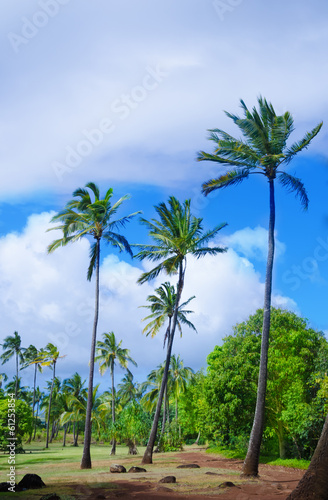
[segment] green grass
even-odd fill
[[[293,459],[281,459],[274,456],[260,456],[260,464],[266,464],[276,466],[282,466],[290,468],[295,468],[305,470],[309,467],[310,461],[305,460]],[[223,456],[226,458],[245,460],[246,452],[241,450],[231,450],[221,447],[211,447],[206,450],[209,453],[215,453]]]

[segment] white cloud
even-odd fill
[[[84,183],[92,166],[94,179],[125,180],[161,185],[165,183],[172,185],[196,170],[191,164],[196,151],[207,146],[206,129],[219,126],[233,133],[237,130],[221,110],[237,111],[240,96],[252,107],[260,92],[273,102],[279,113],[289,109],[296,118],[295,138],[327,116],[326,95],[327,64],[326,59],[327,31],[324,24],[328,7],[319,1],[320,8],[308,3],[278,1],[264,4],[258,0],[251,3],[242,2],[220,20],[211,0],[203,2],[189,0],[157,2],[153,4],[128,0],[121,2],[98,1],[96,6],[88,2],[66,2],[49,22],[15,51],[8,37],[9,32],[21,34],[26,18],[31,21],[40,8],[40,2],[27,0],[1,5],[1,23],[6,42],[1,57],[3,73],[0,129],[2,137],[1,163],[7,167],[0,189],[3,196],[45,188],[62,192]],[[53,170],[54,161],[65,162],[68,148],[76,149],[85,138],[84,131],[96,129],[103,118],[112,119],[114,127],[65,178],[65,182],[59,182]],[[168,75],[142,97],[139,89],[150,68],[162,68]],[[113,109],[113,103],[130,98],[129,112],[125,119]],[[310,148],[325,153],[326,138],[322,132]],[[156,163],[145,167],[145,157],[157,154]],[[162,169],[165,165],[166,175],[163,181]],[[278,24],[280,29],[278,39],[275,28]],[[282,57],[287,47],[289,57]]]
[[[62,377],[71,375],[76,371],[87,377],[94,308],[94,282],[87,282],[86,275],[89,258],[89,242],[85,240],[57,250],[49,256],[46,251],[47,246],[56,236],[55,231],[46,232],[52,213],[43,213],[30,216],[24,229],[21,233],[7,235],[0,240],[0,301],[3,336],[10,335],[16,330],[21,334],[23,346],[33,344],[40,348],[51,342],[57,345],[65,358],[58,363],[57,375]],[[197,295],[190,308],[195,312],[190,318],[197,328],[198,334],[184,329],[182,340],[177,335],[173,352],[180,353],[186,364],[196,369],[205,365],[206,356],[225,335],[230,333],[233,325],[245,319],[258,308],[262,306],[263,296],[263,284],[251,261],[237,254],[232,248],[227,253],[198,260],[190,258],[187,267],[184,298]],[[98,340],[103,332],[114,331],[117,338],[123,340],[123,345],[131,350],[131,354],[140,366],[132,371],[141,382],[152,369],[164,360],[163,339],[161,335],[153,339],[144,337],[141,333],[142,327],[141,319],[147,314],[139,306],[146,304],[146,298],[156,286],[168,279],[161,275],[154,284],[138,286],[136,281],[141,271],[132,260],[129,264],[109,253],[104,259],[101,266],[101,292]],[[280,305],[293,305],[288,297],[276,296],[273,300]],[[32,371],[25,370],[23,374],[24,382],[32,384]],[[50,373],[46,371],[45,376],[49,379]],[[96,380],[100,380],[97,373]]]
[[[268,241],[268,230],[260,226],[258,226],[254,229],[247,227],[237,231],[231,235],[222,238],[223,244],[233,248],[238,252],[240,252],[248,258],[251,259],[266,261],[267,257]],[[285,244],[279,241],[276,232],[275,237],[275,257],[277,258],[285,253]]]

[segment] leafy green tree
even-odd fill
[[[112,397],[112,421],[115,425],[115,395],[114,372],[116,361],[123,369],[127,369],[129,361],[135,366],[138,364],[131,358],[129,349],[121,347],[122,341],[117,342],[115,335],[112,331],[108,333],[103,333],[103,341],[97,341],[97,356],[95,357],[95,361],[100,363],[100,372],[102,376],[109,368],[111,377]],[[116,451],[116,440],[113,438],[112,445],[111,455],[115,455]]]
[[[11,358],[15,356],[16,365],[16,385],[18,380],[19,361],[23,363],[23,354],[25,350],[21,345],[21,338],[17,331],[15,331],[13,336],[7,336],[4,341],[2,345],[4,352],[1,354],[0,359],[2,360],[2,364],[4,364],[10,360]],[[17,384],[15,390],[15,396],[17,399],[17,391],[18,389]]]
[[[5,451],[8,451],[8,445],[15,443],[15,451],[19,452],[23,451],[22,440],[25,434],[29,434],[33,426],[33,419],[31,409],[26,402],[18,399],[13,403],[12,399],[7,397],[4,399],[0,399],[0,448]],[[12,425],[7,416],[14,412],[15,418],[15,425]],[[8,439],[11,437],[16,437],[15,441]]]
[[[290,191],[294,191],[299,198],[304,208],[308,207],[308,197],[303,184],[300,179],[289,174],[283,170],[284,166],[289,164],[296,155],[308,147],[313,138],[317,135],[322,126],[322,122],[299,141],[287,147],[287,141],[294,128],[292,115],[288,112],[280,116],[276,114],[272,104],[267,102],[264,98],[258,97],[258,110],[254,107],[251,112],[241,99],[241,104],[244,114],[243,119],[226,111],[226,115],[236,124],[243,135],[244,139],[236,139],[222,130],[216,129],[211,130],[210,138],[215,144],[214,154],[210,154],[202,151],[198,154],[198,161],[213,161],[231,169],[225,172],[217,178],[210,180],[203,184],[203,193],[207,195],[215,190],[238,184],[251,175],[257,173],[262,175],[267,179],[269,186],[270,207],[267,263],[264,298],[264,311],[262,333],[262,347],[256,409],[247,455],[243,467],[243,475],[257,476],[261,442],[264,424],[265,410],[265,401],[267,378],[267,367],[270,325],[270,315],[275,239],[274,241],[275,218],[275,179]]]
[[[187,385],[185,390],[181,396],[179,403],[179,420],[181,423],[183,434],[183,438],[186,440],[191,440],[197,444],[206,437],[213,438],[208,432],[207,424],[206,423],[209,415],[213,409],[207,403],[205,395],[205,376],[202,370],[195,374]]]
[[[81,464],[82,469],[92,468],[90,451],[91,437],[91,418],[95,354],[99,307],[99,283],[100,249],[101,241],[105,241],[120,251],[126,250],[132,257],[132,252],[129,244],[125,237],[118,232],[136,213],[117,219],[113,220],[120,206],[129,196],[124,196],[112,205],[111,200],[113,193],[111,188],[107,191],[104,198],[100,199],[99,188],[91,181],[84,186],[88,189],[78,188],[73,194],[73,199],[69,201],[64,209],[52,218],[52,222],[61,221],[61,225],[50,229],[60,229],[63,233],[63,237],[56,240],[48,247],[48,252],[52,252],[56,249],[69,243],[73,243],[84,237],[93,238],[90,254],[90,261],[86,278],[90,281],[95,270],[96,277],[95,282],[95,311],[92,335],[90,356],[88,394],[88,401],[85,425],[84,446]]]
[[[268,386],[266,402],[266,425],[264,435],[268,438],[273,435],[278,438],[280,457],[285,457],[287,444],[291,451],[294,444],[304,459],[313,438],[312,433],[322,425],[324,418],[322,411],[318,413],[316,398],[317,389],[313,389],[313,377],[317,368],[317,360],[323,351],[327,351],[328,344],[322,333],[309,328],[305,320],[288,311],[272,308],[271,313],[271,327],[269,349],[268,376]],[[263,322],[263,310],[259,310],[246,321],[235,326],[233,335],[226,336],[221,346],[216,346],[214,350],[208,357],[208,372],[205,385],[205,392],[210,411],[206,421],[213,439],[225,445],[234,446],[244,443],[251,427],[256,399],[256,391],[261,344],[261,330]],[[304,430],[308,427],[309,431],[308,435],[304,436]]]
[[[182,205],[175,197],[171,196],[168,202],[168,206],[164,203],[160,203],[155,209],[159,220],[153,219],[149,221],[141,218],[141,223],[147,227],[153,243],[145,245],[137,245],[141,251],[135,256],[141,260],[148,260],[159,263],[151,270],[142,274],[138,281],[141,284],[156,278],[163,270],[169,275],[178,274],[177,290],[171,329],[168,340],[167,353],[162,383],[159,395],[152,428],[149,439],[143,458],[142,463],[152,463],[152,457],[157,431],[165,387],[167,380],[175,331],[177,324],[179,308],[184,284],[186,265],[186,260],[188,253],[198,258],[208,255],[216,255],[225,251],[223,247],[214,247],[206,246],[227,223],[222,224],[209,231],[203,232],[203,219],[192,216],[190,209],[190,200],[186,200]]]
[[[118,437],[121,441],[126,443],[129,449],[128,453],[131,455],[135,455],[138,453],[137,448],[138,444],[143,444],[147,439],[152,424],[150,413],[144,410],[139,402],[135,401],[130,401],[122,410],[119,415],[117,422],[117,429]]]
[[[187,385],[192,379],[194,373],[193,369],[189,367],[185,367],[182,359],[178,356],[172,355],[171,360],[171,367],[170,367],[172,382],[171,386],[172,388],[172,396],[174,397],[175,405],[175,415],[176,425],[178,422],[178,402],[181,395],[185,392]]]

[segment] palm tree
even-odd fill
[[[52,397],[54,388],[56,365],[58,359],[65,356],[59,356],[59,352],[57,347],[51,343],[48,343],[46,347],[42,352],[38,358],[33,363],[39,363],[42,367],[46,366],[50,367],[53,371],[53,375],[51,385],[49,397],[48,410],[47,425],[46,448],[50,447],[49,446],[49,428],[51,411]]]
[[[2,387],[2,383],[7,381],[8,380],[8,376],[4,373],[0,373],[0,390]]]
[[[273,105],[260,96],[258,99],[259,111],[254,107],[250,112],[242,100],[241,104],[244,114],[244,119],[226,112],[227,116],[233,120],[244,136],[244,140],[239,140],[219,129],[211,130],[210,138],[215,144],[215,149],[213,155],[202,151],[198,155],[198,160],[213,161],[228,167],[228,171],[218,177],[203,184],[203,192],[206,196],[214,190],[238,184],[253,174],[262,174],[268,181],[269,186],[270,210],[268,240],[268,252],[265,285],[262,336],[261,359],[259,372],[258,391],[254,420],[247,453],[243,468],[243,474],[249,476],[257,476],[261,442],[264,422],[265,400],[267,377],[267,360],[270,324],[270,315],[273,265],[274,257],[275,199],[274,187],[276,179],[290,191],[294,191],[300,199],[302,205],[306,209],[308,205],[308,197],[304,186],[300,179],[289,174],[282,169],[284,165],[288,165],[297,154],[308,147],[313,138],[317,135],[322,126],[322,122],[299,141],[288,147],[287,142],[290,135],[293,130],[293,119],[289,111],[280,116],[276,115]]]
[[[87,390],[84,386],[87,380],[82,380],[81,376],[76,372],[75,372],[72,377],[68,378],[63,381],[63,390],[65,397],[68,396],[69,401],[72,395],[77,401],[83,402],[87,400]],[[80,425],[73,420],[73,428],[74,446],[77,446],[77,438],[76,434],[78,434],[78,428],[76,426]],[[68,407],[67,410],[68,412]]]
[[[141,396],[141,392],[139,384],[134,382],[134,378],[132,373],[128,371],[122,379],[118,386],[117,396],[119,397],[122,406],[124,406],[131,402],[137,401]]]
[[[35,398],[36,386],[36,378],[37,372],[38,370],[41,374],[42,372],[42,368],[41,364],[38,360],[42,354],[44,350],[38,351],[38,350],[34,345],[30,345],[26,350],[24,354],[24,361],[23,365],[21,369],[23,369],[31,365],[32,364],[34,364],[34,377],[33,392],[32,413],[33,419],[34,417]],[[32,435],[32,431],[28,441],[30,443]]]
[[[312,457],[309,467],[293,492],[288,496],[286,500],[303,500],[312,498],[318,500],[327,500],[328,482],[327,474],[328,466],[328,414],[319,440],[315,451]]]
[[[103,341],[97,341],[97,356],[95,357],[95,361],[100,363],[99,367],[101,375],[103,375],[109,367],[111,376],[112,398],[112,421],[115,425],[115,397],[114,374],[114,370],[116,362],[123,368],[127,370],[128,362],[131,362],[135,367],[138,364],[130,357],[129,353],[130,353],[129,349],[121,348],[122,340],[117,343],[114,332],[110,332],[108,333],[103,333]],[[112,441],[112,446],[111,455],[115,455],[116,451],[116,441],[114,437]]]
[[[142,321],[151,320],[144,328],[142,333],[145,333],[147,337],[150,334],[152,338],[157,334],[166,322],[168,320],[168,324],[164,338],[164,346],[169,337],[177,294],[176,295],[175,288],[169,282],[165,282],[155,290],[155,294],[147,296],[147,300],[151,305],[140,306],[151,310],[151,314],[145,317]],[[182,328],[181,324],[186,325],[196,331],[197,331],[195,327],[191,322],[187,320],[186,315],[192,313],[193,311],[183,309],[188,303],[196,297],[192,295],[187,301],[180,305],[178,309],[177,326],[181,336],[182,336]]]
[[[171,369],[170,367],[172,382],[172,392],[174,397],[175,403],[175,415],[176,425],[178,422],[178,401],[181,394],[185,392],[187,385],[192,379],[194,372],[191,367],[185,367],[182,359],[178,356],[172,355],[171,362]]]
[[[95,285],[95,311],[92,334],[89,371],[88,398],[85,425],[84,445],[81,465],[82,469],[92,468],[90,451],[91,437],[91,418],[95,352],[99,307],[99,283],[100,249],[101,239],[105,241],[121,251],[126,250],[132,257],[132,252],[128,242],[117,230],[123,227],[135,214],[131,214],[116,220],[112,220],[121,205],[128,197],[124,196],[118,200],[115,204],[111,205],[111,198],[114,191],[110,188],[106,193],[104,199],[100,199],[99,188],[91,181],[84,186],[88,189],[78,188],[73,194],[74,199],[68,202],[65,208],[51,219],[53,223],[59,221],[63,224],[52,229],[60,229],[63,233],[63,237],[56,240],[48,247],[48,252],[52,252],[56,249],[69,243],[73,243],[84,237],[90,237],[95,240],[91,246],[90,261],[87,274],[87,278],[90,282],[94,269],[96,274]],[[93,202],[89,190],[92,192]]]
[[[9,361],[14,355],[16,360],[16,375],[15,398],[17,398],[17,394],[18,388],[17,384],[18,382],[18,371],[19,361],[23,363],[23,353],[25,350],[25,348],[21,347],[21,338],[17,331],[15,331],[13,336],[7,336],[4,340],[2,346],[5,352],[0,356],[1,361],[2,359],[2,365]]]
[[[35,396],[36,412],[35,416],[34,429],[33,440],[35,440],[36,434],[37,421],[38,417],[38,412],[42,401],[44,397],[44,393],[40,391],[39,387],[36,387]]]
[[[14,376],[12,381],[5,385],[7,395],[8,394],[11,394],[16,391],[16,399],[20,399],[25,401],[29,403],[29,402],[32,398],[31,397],[31,393],[28,386],[21,386],[21,382],[22,378],[20,376],[17,380],[17,378],[18,377]]]
[[[142,249],[136,256],[141,260],[147,259],[154,262],[161,261],[151,271],[143,273],[137,282],[141,284],[156,278],[163,270],[169,275],[178,274],[177,290],[171,329],[168,341],[167,353],[164,373],[153,423],[148,443],[143,458],[143,463],[152,463],[152,457],[164,392],[167,379],[174,336],[178,318],[179,307],[184,284],[186,265],[186,258],[189,253],[197,258],[207,255],[216,255],[225,251],[223,247],[205,247],[227,223],[224,223],[210,231],[203,232],[202,219],[191,216],[190,205],[190,200],[186,200],[182,205],[175,197],[171,196],[167,204],[161,203],[154,208],[160,220],[152,219],[148,221],[141,218],[141,222],[149,229],[149,236],[155,243],[144,245],[135,245]]]
[[[165,323],[168,320],[168,324],[164,338],[164,345],[169,338],[176,299],[176,295],[175,288],[168,282],[166,282],[155,290],[155,294],[148,296],[147,299],[151,305],[143,306],[151,310],[152,314],[144,318],[143,321],[147,320],[151,320],[145,327],[142,332],[153,337],[154,337]],[[182,324],[186,325],[196,331],[197,331],[193,324],[187,320],[186,315],[192,313],[192,311],[184,309],[185,306],[196,297],[193,296],[178,307],[177,327],[182,337]],[[167,391],[167,385],[166,383],[164,394],[164,407],[160,441],[164,433],[165,427],[168,402]]]

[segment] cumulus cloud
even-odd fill
[[[268,230],[260,226],[255,227],[254,229],[247,227],[237,231],[231,235],[222,238],[223,243],[228,246],[233,248],[238,252],[240,252],[249,259],[253,259],[266,261],[267,257],[268,239]],[[275,257],[277,258],[284,254],[286,245],[278,240],[276,232],[275,239]]]
[[[87,239],[59,249],[49,256],[46,251],[47,246],[56,236],[56,231],[46,232],[50,225],[51,212],[31,215],[22,233],[9,233],[0,239],[0,300],[3,336],[12,335],[16,329],[21,336],[23,347],[32,344],[39,348],[43,347],[49,342],[56,344],[64,357],[58,364],[57,375],[63,377],[69,376],[76,371],[87,377],[94,308],[94,282],[85,280],[89,259],[89,243]],[[185,329],[181,340],[177,335],[173,352],[179,353],[187,365],[197,369],[205,365],[206,357],[223,336],[230,333],[233,325],[245,319],[258,308],[262,306],[264,286],[259,275],[251,261],[231,248],[227,253],[198,260],[190,258],[187,266],[184,299],[196,294],[190,308],[195,312],[190,318],[197,328],[198,333]],[[100,271],[101,280],[98,340],[104,332],[114,331],[118,340],[123,339],[123,346],[129,348],[132,356],[138,363],[138,369],[132,368],[139,382],[155,367],[165,359],[162,335],[152,339],[142,335],[142,318],[148,314],[140,306],[145,305],[147,296],[168,277],[162,275],[153,283],[140,286],[135,283],[142,270],[134,261],[126,262],[120,256],[109,253],[103,259]],[[288,297],[276,296],[274,302],[285,307],[294,305]],[[25,383],[32,384],[32,371],[26,370],[22,373]],[[101,381],[100,377],[96,373],[96,380]],[[50,377],[49,369],[45,376]],[[102,380],[106,385],[106,376]]]

